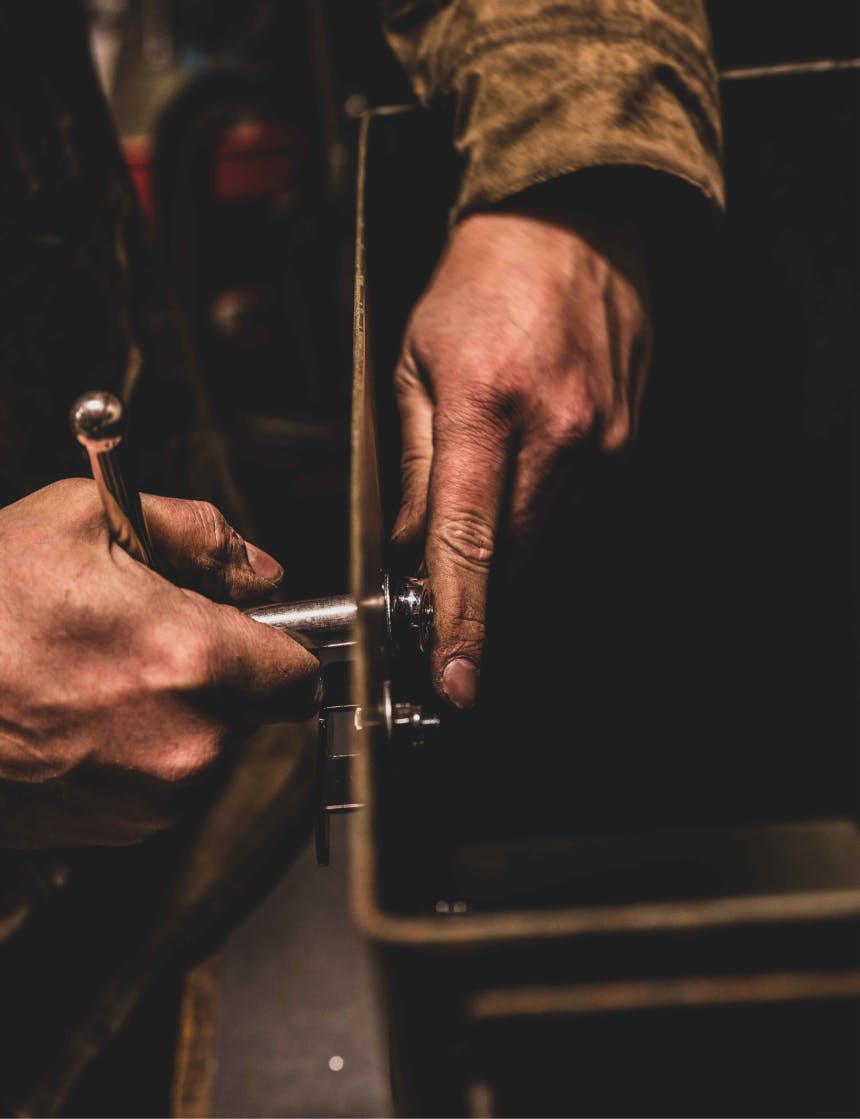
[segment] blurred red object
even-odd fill
[[[285,123],[249,121],[233,125],[224,130],[213,159],[213,194],[216,201],[227,202],[277,195],[283,196],[283,202],[290,202],[299,185],[299,174],[306,156],[306,140],[299,130]],[[152,177],[154,149],[150,136],[131,136],[122,139],[122,147],[141,206],[148,218],[154,221],[154,210]]]
[[[152,163],[153,147],[151,139],[147,136],[133,136],[121,138],[122,148],[141,207],[150,220],[154,220],[154,208],[152,190]]]

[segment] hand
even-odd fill
[[[94,483],[67,479],[0,511],[0,846],[34,847],[133,843],[176,821],[191,788],[210,772],[230,741],[263,721],[308,718],[318,701],[318,663],[306,650],[282,634],[211,598],[232,602],[269,597],[284,573],[271,557],[243,541],[211,505],[147,496],[142,500],[155,547],[184,587],[177,586],[136,562],[110,542]]]
[[[395,380],[402,425],[403,504],[394,527],[393,541],[413,545],[425,537],[425,565],[435,598],[435,637],[431,654],[434,685],[442,696],[460,708],[474,705],[484,638],[488,576],[501,537],[516,550],[535,532],[552,491],[552,482],[588,446],[609,454],[625,447],[634,431],[650,355],[650,330],[644,270],[632,237],[564,217],[516,211],[473,214],[455,227],[435,272],[408,323]]]

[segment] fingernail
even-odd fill
[[[278,583],[283,579],[284,571],[280,564],[270,555],[261,549],[246,541],[245,546],[247,557],[251,567],[258,576],[269,582]]]
[[[395,520],[391,535],[391,540],[396,540],[406,529],[410,520],[411,508],[411,503],[404,503],[401,507]]]
[[[475,703],[479,672],[475,663],[465,658],[455,658],[446,664],[442,678],[443,688],[449,700],[458,708],[471,708]]]

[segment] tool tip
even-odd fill
[[[82,442],[101,442],[121,439],[124,433],[124,408],[120,399],[112,393],[104,391],[92,391],[82,394],[73,404],[70,414],[70,422],[74,435]]]

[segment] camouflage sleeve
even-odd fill
[[[582,168],[619,165],[644,167],[671,174],[696,186],[712,203],[722,207],[721,136],[717,78],[702,0],[423,0],[380,0],[386,36],[424,105],[453,99],[455,145],[464,163],[454,219],[529,188]]]

